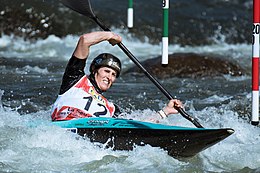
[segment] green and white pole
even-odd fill
[[[163,66],[167,66],[168,64],[168,27],[169,11],[169,0],[163,0],[163,22],[162,43],[162,64]]]
[[[133,26],[133,0],[128,0],[128,4],[127,17],[127,24],[128,28],[132,28]]]

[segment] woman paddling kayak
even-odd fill
[[[99,32],[93,32],[85,34],[80,37],[77,45],[72,56],[67,65],[62,81],[58,98],[56,100],[53,106],[51,116],[53,121],[68,120],[77,118],[96,117],[117,117],[120,112],[117,106],[107,100],[102,94],[102,93],[107,91],[112,85],[120,74],[121,68],[121,63],[119,59],[113,55],[108,53],[103,53],[97,56],[92,62],[89,69],[90,73],[89,76],[85,74],[84,70],[89,53],[90,47],[103,41],[108,41],[113,46],[121,42],[122,38],[113,32],[101,31]],[[181,101],[172,98],[163,109],[157,112],[162,118],[166,118],[169,115],[179,113],[174,107],[183,107]]]

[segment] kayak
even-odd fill
[[[132,150],[136,145],[140,146],[149,145],[153,147],[159,147],[167,151],[170,156],[175,157],[191,157],[221,141],[232,134],[234,130],[230,128],[217,129],[195,128],[184,127],[159,124],[128,119],[106,118],[96,117],[86,118],[76,119],[65,121],[57,121],[51,122],[55,125],[66,129],[86,138],[89,138],[91,142],[98,142],[106,145],[104,147],[110,147],[116,150]]]

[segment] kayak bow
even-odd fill
[[[182,127],[178,126],[171,126],[139,121],[133,120],[109,118],[104,118],[96,117],[94,118],[85,118],[77,119],[66,121],[59,121],[53,122],[53,124],[67,129],[76,133],[81,136],[89,138],[91,142],[98,142],[106,145],[107,148],[111,147],[115,150],[132,150],[135,145],[142,146],[147,144],[153,147],[159,147],[167,151],[170,156],[177,157],[191,157],[221,141],[235,132],[232,128],[217,129],[195,128]]]

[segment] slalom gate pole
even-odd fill
[[[168,64],[168,31],[169,15],[169,0],[164,0],[162,1],[163,15],[163,22],[162,39],[162,64],[163,66],[167,66]]]
[[[252,45],[252,109],[251,124],[254,125],[258,125],[259,123],[259,50],[259,41],[260,21],[260,0],[253,0],[253,26]]]
[[[133,0],[128,0],[128,4],[127,17],[127,24],[128,28],[133,28]]]

